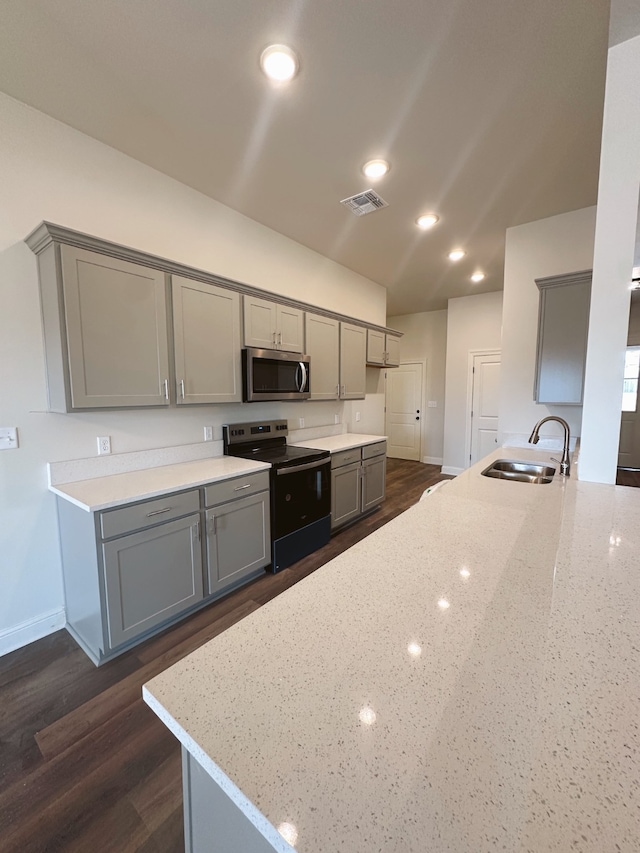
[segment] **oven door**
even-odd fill
[[[330,458],[324,458],[316,461],[276,469],[273,475],[272,496],[272,539],[277,540],[318,520],[330,515]]]
[[[294,353],[248,348],[242,350],[243,368],[243,400],[248,401],[291,400],[309,399],[310,395],[310,357]]]

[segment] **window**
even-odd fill
[[[627,347],[625,358],[624,377],[622,407],[622,412],[635,412],[637,407],[638,385],[638,379],[640,371],[640,347]]]

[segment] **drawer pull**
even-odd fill
[[[237,487],[234,488],[234,491],[238,491],[246,489],[250,487],[251,485],[251,483],[250,483],[245,484],[245,485]]]
[[[169,507],[157,510],[147,513],[146,517],[150,518],[151,517],[165,513],[171,511],[172,507]]]

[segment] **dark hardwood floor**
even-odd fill
[[[309,574],[414,504],[424,489],[445,477],[438,466],[388,459],[386,500],[379,510],[336,535],[328,545],[277,575],[267,574],[115,660],[96,669],[64,629],[0,659],[0,850],[4,853],[32,853],[48,851],[99,853],[176,853],[183,850],[180,751],[178,743],[140,698],[143,683]]]

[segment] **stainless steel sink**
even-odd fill
[[[520,461],[500,459],[495,461],[482,472],[482,475],[491,478],[502,479],[528,483],[543,484],[551,483],[556,471],[554,467],[550,466]]]

